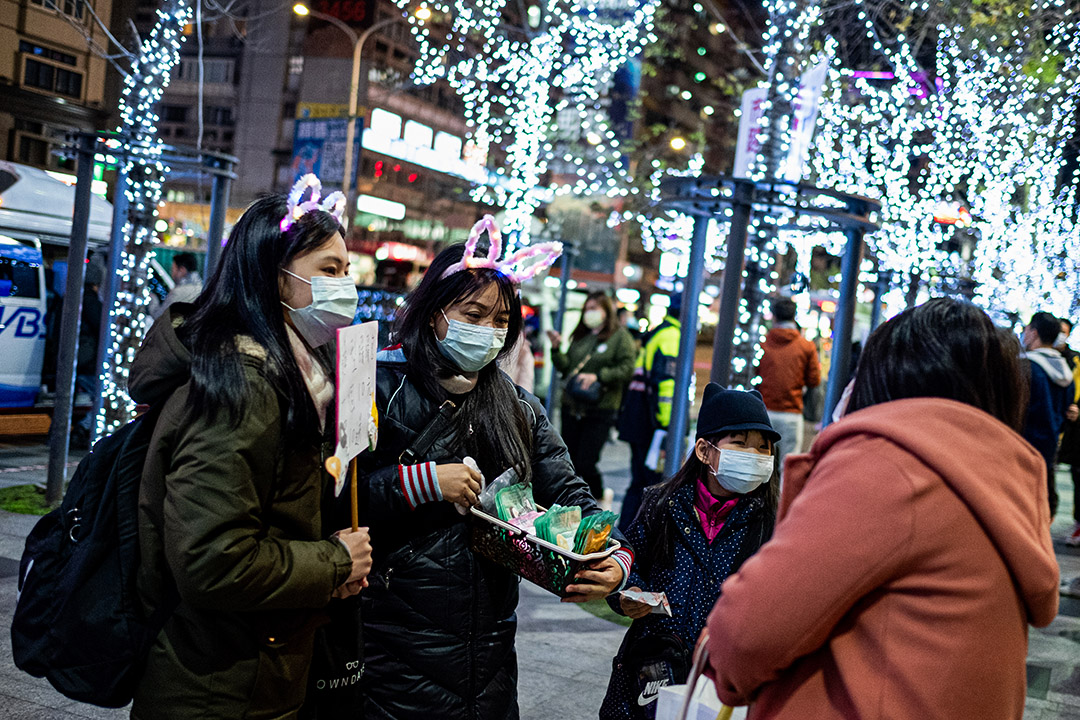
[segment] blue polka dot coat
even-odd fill
[[[655,634],[672,633],[682,640],[689,654],[693,648],[721,591],[722,582],[730,575],[771,536],[775,516],[758,492],[741,499],[731,511],[719,534],[710,542],[703,531],[694,506],[695,488],[693,483],[688,483],[664,501],[668,506],[660,516],[668,525],[668,536],[674,545],[669,562],[651,567],[645,550],[653,534],[645,521],[660,498],[661,487],[653,487],[646,493],[642,509],[626,534],[631,546],[638,550],[627,585],[665,593],[671,605],[672,618],[655,613],[636,620],[629,629],[615,658],[608,690],[599,714],[601,720],[632,720],[655,715],[656,702],[643,708],[637,703],[641,692],[636,675],[623,662],[629,648],[639,639]],[[622,615],[617,594],[607,600],[613,609]]]

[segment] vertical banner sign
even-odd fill
[[[801,178],[817,118],[822,91],[830,62],[824,61],[804,72],[801,78],[797,96],[794,102],[791,130],[791,143],[788,155],[781,169],[781,178],[795,182]],[[750,164],[760,151],[758,131],[763,113],[762,106],[766,99],[768,88],[758,87],[745,91],[742,98],[739,129],[733,175],[742,178],[748,177]]]
[[[295,120],[293,152],[291,165],[294,177],[294,182],[309,173],[317,175],[325,185],[342,185],[344,177],[344,163],[347,126],[347,118],[302,118]],[[354,186],[361,153],[362,119],[357,118],[354,139]]]
[[[341,472],[351,460],[366,450],[373,449],[377,443],[378,419],[375,407],[375,382],[376,356],[378,345],[378,323],[374,321],[348,327],[337,331],[337,394],[336,417],[336,450],[333,458],[339,471],[335,476],[335,494],[339,495],[345,484],[345,473]]]

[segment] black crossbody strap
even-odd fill
[[[403,465],[414,465],[424,458],[435,443],[444,433],[457,409],[456,404],[449,400],[445,400],[427,425],[416,437],[410,445],[399,457],[399,463]]]

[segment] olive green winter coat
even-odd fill
[[[564,382],[577,372],[596,374],[604,389],[596,406],[584,406],[564,392],[562,402],[564,407],[576,416],[595,411],[605,411],[613,413],[619,409],[624,391],[633,373],[637,350],[633,338],[625,328],[619,327],[606,340],[599,340],[598,335],[590,333],[572,342],[565,353],[555,348],[552,353],[553,364],[562,376]]]
[[[250,341],[239,340],[249,389],[247,409],[237,427],[222,417],[195,413],[189,404],[191,356],[175,334],[182,308],[175,306],[155,324],[132,366],[129,389],[135,401],[152,405],[165,402],[145,465],[139,505],[139,593],[148,610],[178,592],[179,604],[153,645],[144,675],[136,691],[132,713],[140,720],[160,718],[292,718],[303,703],[315,629],[334,589],[344,582],[352,570],[349,553],[339,541],[326,539],[319,509],[325,481],[320,466],[322,447],[317,431],[306,440],[283,437],[283,400],[263,373],[264,350]]]

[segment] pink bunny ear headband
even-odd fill
[[[491,215],[485,215],[471,230],[465,245],[464,255],[461,261],[452,265],[444,271],[440,280],[467,269],[493,269],[518,284],[534,277],[550,267],[562,253],[563,245],[559,242],[549,242],[525,247],[517,251],[504,260],[498,261],[502,251],[502,238],[494,219]],[[481,235],[486,230],[490,239],[490,245],[486,257],[475,257],[476,247]],[[527,266],[522,266],[525,261],[539,256],[540,260]]]
[[[288,196],[287,203],[287,212],[280,222],[280,230],[285,233],[298,219],[307,213],[316,210],[320,210],[330,213],[340,223],[344,226],[345,222],[343,218],[346,204],[346,198],[342,192],[334,192],[329,195],[320,203],[322,187],[319,179],[313,174],[309,173],[300,178],[293,186]],[[309,200],[302,201],[305,194],[310,188],[311,194]]]

